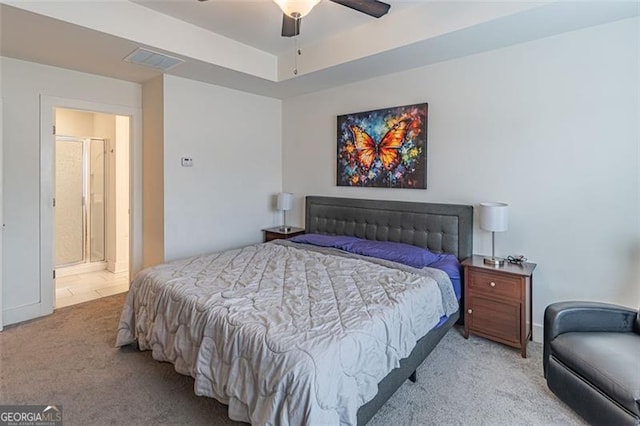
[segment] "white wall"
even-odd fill
[[[113,272],[118,273],[129,269],[130,225],[130,175],[129,171],[130,161],[130,117],[122,116],[116,116],[116,129],[115,146],[113,146],[113,160],[114,168],[112,176],[114,183],[114,217],[115,250],[114,263],[110,269]]]
[[[62,136],[71,136],[83,138],[86,137],[97,136],[94,131],[94,113],[89,112],[58,108],[56,111],[56,134]]]
[[[3,209],[3,132],[3,107],[2,84],[2,68],[0,65],[0,331],[2,331],[4,322],[1,310],[3,303],[3,262],[2,258],[3,252],[3,236],[4,232]]]
[[[143,93],[143,149],[144,153],[143,162],[143,230],[144,252],[143,266],[146,267],[161,263],[164,261],[164,130],[164,97],[163,93],[164,79],[162,75],[144,83],[142,87]]]
[[[510,204],[510,230],[496,235],[497,255],[524,254],[539,266],[534,275],[533,306],[534,336],[539,340],[544,308],[551,302],[569,299],[586,299],[606,301],[635,306],[640,297],[633,255],[640,244],[640,203],[638,105],[638,38],[639,24],[636,18],[539,40],[283,101],[283,189],[301,195],[315,194],[365,198],[476,204],[482,201],[502,201]],[[428,187],[427,191],[336,187],[336,115],[428,101]],[[474,253],[490,253],[490,234],[475,227]],[[304,220],[301,199],[291,217],[301,226]]]
[[[41,314],[35,307],[40,303],[40,160],[40,96],[46,96],[88,101],[131,108],[141,108],[141,90],[138,84],[6,58],[0,58],[4,101],[3,120],[4,153],[3,172],[4,183],[3,188],[4,217],[3,284],[3,311],[5,324],[23,320]],[[50,240],[42,243],[50,245]]]
[[[272,208],[272,196],[281,190],[282,181],[281,144],[281,101],[234,90],[171,76],[164,76],[164,241],[165,259],[170,260],[204,252],[256,243],[262,240],[261,229],[278,223],[278,215]],[[181,157],[193,157],[193,167],[181,167]]]

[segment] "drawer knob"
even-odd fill
[[[472,312],[472,309],[468,309],[467,313],[468,311],[468,314],[472,314],[473,310]]]
[[[496,283],[494,282],[490,282],[490,286],[493,287],[497,286],[496,285]]]

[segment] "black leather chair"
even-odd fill
[[[547,383],[552,392],[592,425],[640,425],[640,312],[627,308],[610,304],[590,302],[561,302],[552,304],[546,308],[544,318],[543,368]]]

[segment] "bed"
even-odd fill
[[[418,268],[338,250],[333,247],[286,241],[277,241],[154,266],[140,273],[133,282],[119,324],[117,346],[137,343],[141,350],[152,350],[154,359],[173,363],[177,372],[194,377],[196,394],[212,397],[229,406],[229,418],[259,424],[365,424],[406,379],[415,380],[416,369],[451,327],[460,319],[461,293],[455,294],[451,282],[444,272],[430,268]],[[365,240],[405,244],[428,249],[431,253],[452,255],[461,260],[472,255],[472,206],[385,201],[309,196],[305,206],[305,224],[308,235],[354,237]]]

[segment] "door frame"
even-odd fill
[[[53,199],[54,193],[54,142],[55,108],[62,108],[117,115],[130,117],[129,171],[130,179],[129,195],[130,199],[130,207],[129,224],[130,228],[129,273],[130,277],[142,269],[143,250],[142,245],[142,110],[138,108],[73,99],[41,95],[40,100],[40,260],[40,299],[39,316],[53,313],[55,302],[55,288],[53,276],[54,266],[54,259],[53,255],[54,239],[53,231],[54,225]]]

